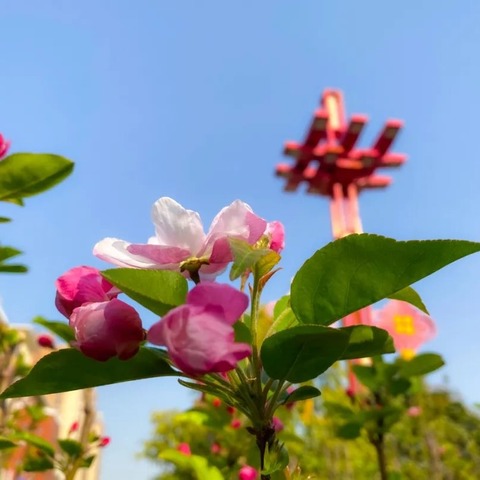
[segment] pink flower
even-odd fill
[[[257,470],[250,466],[246,465],[240,469],[238,477],[239,480],[255,480],[259,477],[258,476]]]
[[[221,446],[219,444],[215,443],[214,442],[211,446],[211,450],[210,448],[211,453],[215,455],[220,453],[221,451]]]
[[[75,422],[74,421],[70,427],[69,431],[69,435],[70,434],[75,432],[78,431],[79,427],[79,423],[80,422],[76,421]]]
[[[57,309],[65,316],[69,318],[75,308],[82,306],[86,303],[107,301],[117,297],[120,291],[102,277],[98,269],[86,266],[79,266],[69,270],[57,279],[56,284],[57,291],[55,302]]]
[[[262,237],[266,228],[266,221],[255,215],[248,205],[238,200],[221,210],[213,220],[208,234],[204,233],[203,227],[198,213],[184,208],[172,199],[167,197],[162,197],[153,204],[152,217],[155,228],[155,236],[150,238],[147,244],[133,244],[114,238],[106,238],[95,245],[93,252],[98,258],[122,267],[175,270],[190,272],[199,272],[203,279],[212,279],[223,271],[232,259],[228,238],[242,239],[253,245]]]
[[[235,429],[239,429],[242,425],[241,421],[238,419],[233,419],[230,424],[231,428]]]
[[[374,325],[387,330],[392,337],[394,341],[395,348],[406,358],[411,358],[419,347],[436,335],[436,328],[432,319],[427,315],[406,302],[395,300],[391,300],[380,310],[375,312],[375,321]]]
[[[53,339],[50,335],[46,334],[42,334],[37,337],[37,341],[40,346],[46,348],[53,349],[55,348]]]
[[[251,354],[251,346],[244,343],[235,343],[233,325],[240,317],[248,305],[248,296],[228,285],[224,285],[211,282],[202,282],[191,290],[188,294],[186,304],[173,309],[158,322],[151,327],[148,333],[148,339],[151,343],[167,347],[169,355],[175,365],[181,370],[189,374],[194,375],[215,372],[224,372],[235,368],[237,362]]]
[[[100,438],[98,446],[101,448],[108,446],[111,442],[111,441],[110,437],[106,436]]]
[[[284,425],[280,418],[276,417],[273,417],[272,422],[273,427],[276,433],[283,431],[281,430],[284,430]]]
[[[285,245],[285,234],[284,227],[282,223],[278,221],[268,222],[265,234],[269,237],[270,241],[269,248],[275,252],[279,253],[284,249]]]
[[[414,418],[412,417],[417,417],[421,415],[422,411],[421,407],[417,406],[412,406],[408,408],[407,413],[408,416]]]
[[[136,354],[145,337],[141,320],[136,310],[129,305],[117,299],[103,302],[91,303],[75,308],[70,318],[70,325],[74,330],[76,341],[75,345],[84,355],[99,361],[104,361],[116,356],[122,360],[128,359]]]
[[[187,456],[189,456],[191,455],[191,451],[190,446],[188,443],[181,443],[177,446],[177,450]]]
[[[5,139],[3,136],[3,135],[0,134],[0,159],[4,159],[2,158],[6,156],[10,147],[10,141]]]

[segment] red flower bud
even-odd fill
[[[40,346],[46,348],[53,349],[55,348],[53,339],[50,335],[46,334],[42,334],[37,337],[37,341]]]

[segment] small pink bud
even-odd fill
[[[407,411],[407,415],[413,418],[413,417],[417,417],[421,415],[422,411],[421,407],[417,406],[411,406]]]
[[[187,456],[189,456],[191,455],[191,451],[190,447],[188,443],[181,443],[177,446],[177,450],[183,454]]]
[[[284,429],[284,425],[282,421],[277,417],[273,417],[272,422],[273,427],[275,431],[277,433],[283,430]]]
[[[4,159],[2,158],[6,156],[10,147],[10,141],[5,139],[3,136],[3,135],[0,134],[0,159]]]
[[[219,408],[220,407],[222,403],[220,399],[218,398],[214,398],[212,401],[212,405],[216,408]]]
[[[226,409],[227,413],[231,414],[229,415],[235,415],[233,414],[237,411],[236,410],[233,406],[227,406]]]
[[[238,477],[239,480],[257,480],[258,476],[257,470],[250,466],[246,465],[240,469]]]
[[[105,437],[101,437],[101,440],[100,438],[98,446],[102,448],[107,446],[110,444],[111,440],[111,438],[107,436],[103,436]]]
[[[269,248],[275,252],[279,253],[284,249],[285,245],[285,234],[284,227],[282,223],[278,221],[268,222],[265,233],[270,239],[270,243]]]
[[[345,394],[351,399],[354,399],[355,397],[355,390],[353,388],[349,387],[345,390]]]
[[[55,348],[53,339],[50,335],[46,334],[42,334],[37,337],[37,341],[40,346],[46,348],[53,349]]]
[[[70,434],[75,432],[78,431],[79,427],[79,423],[80,422],[76,421],[75,422],[74,421],[70,427],[69,431],[69,435]]]
[[[220,445],[216,443],[213,443],[211,446],[211,453],[215,455],[220,453],[221,449]]]
[[[230,424],[230,426],[234,429],[238,429],[240,428],[242,424],[240,420],[238,419],[233,419]]]

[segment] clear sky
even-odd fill
[[[291,277],[307,257],[331,239],[327,200],[282,192],[282,182],[272,175],[285,139],[300,140],[324,87],[337,87],[345,91],[348,113],[368,113],[371,122],[363,139],[366,145],[388,117],[404,119],[406,126],[394,150],[409,153],[408,165],[391,172],[396,182],[387,190],[362,194],[361,209],[365,231],[403,239],[452,238],[480,240],[480,159],[478,154],[480,86],[480,2],[472,0],[396,2],[247,0],[242,2],[141,0],[3,0],[0,35],[2,55],[0,130],[12,141],[12,151],[58,152],[77,162],[73,176],[51,192],[28,200],[25,208],[2,205],[0,214],[15,217],[14,223],[0,226],[2,243],[21,248],[31,273],[23,276],[0,276],[0,290],[6,312],[14,323],[27,323],[37,314],[59,319],[53,303],[55,278],[70,267],[83,264],[105,267],[90,254],[94,243],[108,235],[142,243],[153,233],[149,208],[159,196],[171,196],[186,207],[200,212],[207,226],[218,210],[238,197],[251,204],[255,211],[268,220],[279,219],[286,225],[287,239],[282,270],[271,283],[265,299],[272,300],[286,292]],[[449,365],[435,379],[447,382],[470,403],[480,400],[476,370],[479,364],[480,255],[447,268],[416,286],[437,322],[440,334],[427,348],[443,353]],[[186,406],[192,397],[171,381],[161,379],[99,388],[99,402],[112,443],[105,452],[102,479],[149,479],[156,470],[133,457],[150,433],[149,416],[152,410]],[[155,321],[154,315],[144,315],[146,327]]]

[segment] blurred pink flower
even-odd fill
[[[422,411],[421,407],[417,406],[410,406],[407,411],[407,415],[411,417],[417,417],[421,415]]]
[[[242,423],[240,419],[233,419],[230,424],[231,428],[235,429],[239,429],[242,425]]]
[[[280,253],[284,249],[285,245],[285,234],[284,227],[282,223],[278,221],[268,222],[265,233],[269,238],[270,242],[269,247],[270,249],[276,251],[274,252]]]
[[[405,358],[411,358],[420,346],[435,336],[436,332],[436,328],[433,320],[427,315],[406,302],[395,300],[391,300],[381,309],[374,312],[374,325],[387,330],[393,339],[396,350],[400,352]]]
[[[213,443],[211,446],[211,450],[210,448],[211,453],[215,455],[220,453],[221,451],[221,446],[217,443]]]
[[[246,465],[240,469],[238,477],[239,480],[257,480],[258,476],[258,474],[257,470],[250,466]]]
[[[213,220],[208,234],[204,233],[203,227],[198,213],[186,209],[171,198],[162,197],[153,204],[152,217],[155,228],[155,235],[149,239],[147,244],[134,244],[114,238],[106,238],[96,244],[93,252],[98,258],[122,267],[154,269],[178,270],[187,272],[191,269],[199,271],[201,279],[213,279],[223,271],[232,259],[228,238],[242,239],[253,245],[263,236],[267,223],[255,214],[247,204],[238,200],[221,210]]]
[[[282,431],[283,429],[284,431],[284,425],[280,418],[279,418],[275,416],[272,420],[272,424],[274,429],[277,433]]]
[[[76,421],[75,422],[74,421],[70,427],[69,431],[69,435],[70,434],[75,432],[78,431],[79,427],[79,423],[80,422]]]
[[[56,280],[56,287],[57,289],[55,303],[58,310],[65,316],[69,318],[75,308],[79,307],[87,303],[107,301],[117,297],[121,291],[115,287],[102,277],[98,269],[86,266],[79,266],[71,269],[66,272]]]
[[[5,139],[3,135],[0,134],[0,160],[4,158],[8,152],[8,151],[10,147],[10,141]]]
[[[53,338],[50,335],[46,334],[41,334],[37,336],[37,341],[40,346],[45,348],[54,349],[55,347]]]
[[[74,345],[86,356],[99,361],[104,361],[116,356],[123,361],[135,355],[139,349],[140,345],[144,340],[145,336],[140,317],[135,309],[129,305],[117,299],[113,299],[109,301],[91,303],[75,308],[70,318],[70,325],[74,330],[76,341]]]
[[[190,456],[191,454],[191,449],[189,444],[187,443],[181,443],[177,446],[177,450],[185,455]]]
[[[194,375],[215,372],[224,372],[235,368],[237,362],[251,354],[251,346],[245,343],[235,343],[233,325],[240,317],[248,305],[248,296],[230,286],[211,282],[201,282],[188,293],[186,304],[173,309],[159,321],[151,327],[148,333],[148,339],[151,343],[167,347],[169,355],[175,365],[181,370],[189,374]]]
[[[108,446],[111,442],[111,438],[107,436],[105,436],[100,438],[98,446],[101,448]]]

